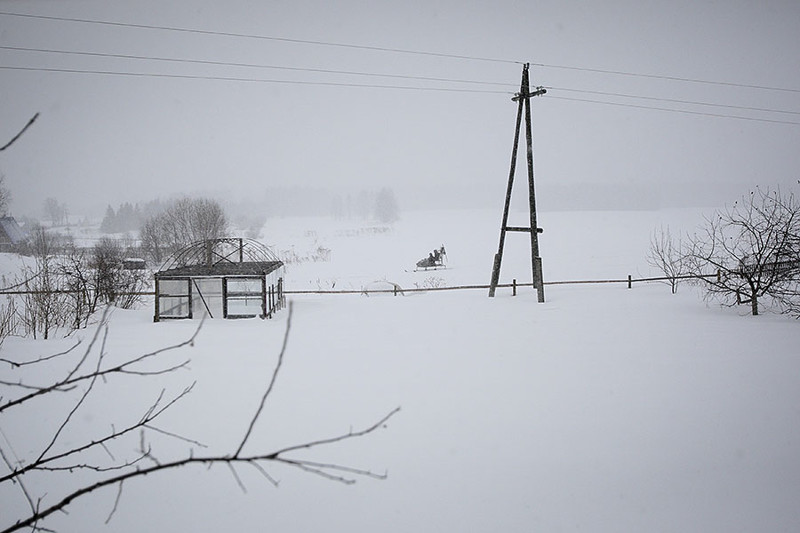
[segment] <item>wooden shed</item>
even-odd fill
[[[269,318],[284,305],[283,283],[284,265],[266,246],[252,239],[234,238],[223,238],[196,242],[171,256],[155,275],[155,308],[154,321],[169,319],[189,319],[206,315],[211,318],[249,318],[254,317]]]

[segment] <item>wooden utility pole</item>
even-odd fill
[[[531,93],[529,82],[529,64],[526,63],[523,68],[520,92],[512,100],[518,102],[518,109],[508,184],[506,194],[498,251],[494,258],[492,276],[490,285],[489,296],[493,298],[499,281],[506,231],[530,233],[531,248],[532,278],[533,286],[537,289],[538,301],[544,302],[544,293],[541,257],[539,255],[538,234],[542,232],[537,223],[533,167],[533,157],[530,104],[530,97],[544,95],[547,91],[540,86]],[[527,151],[528,190],[530,217],[530,227],[513,227],[507,225],[511,197],[515,172],[523,109],[525,117],[525,128]]]

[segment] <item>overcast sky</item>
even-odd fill
[[[39,216],[45,197],[56,196],[75,213],[119,203],[187,193],[238,199],[260,199],[269,187],[329,189],[345,193],[391,186],[403,207],[481,205],[502,207],[517,107],[510,99],[519,86],[522,62],[531,62],[532,84],[548,87],[547,95],[533,100],[535,166],[539,209],[608,206],[612,198],[633,209],[668,205],[725,204],[755,185],[789,187],[800,179],[800,1],[782,1],[503,1],[219,1],[0,0],[0,144],[4,144],[38,111],[41,117],[12,147],[0,154],[0,168],[13,195],[12,213]]]

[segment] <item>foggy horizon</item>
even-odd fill
[[[44,200],[54,196],[76,214],[99,216],[107,206],[185,195],[209,197],[227,202],[254,201],[270,190],[309,190],[345,195],[388,187],[395,191],[401,210],[471,207],[502,208],[511,151],[522,62],[531,62],[531,84],[548,88],[545,95],[531,100],[538,209],[645,209],[729,204],[756,186],[792,188],[800,175],[800,56],[800,5],[791,2],[749,3],[679,2],[661,6],[622,1],[590,8],[572,2],[498,3],[464,6],[457,2],[364,5],[308,2],[254,4],[249,2],[129,3],[86,1],[63,3],[0,1],[1,141],[6,143],[38,111],[39,119],[15,144],[0,154],[0,169],[12,194],[11,214],[40,217]],[[524,156],[517,170],[515,195],[524,196]]]

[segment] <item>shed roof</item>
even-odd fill
[[[0,242],[7,243],[18,244],[25,240],[25,235],[13,217],[0,217]]]

